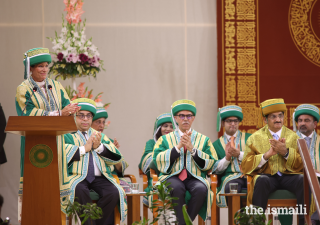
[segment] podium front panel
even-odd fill
[[[58,159],[56,137],[44,135],[43,136],[35,135],[29,135],[26,137],[25,148],[24,170],[23,185],[23,195],[21,223],[23,225],[61,225],[60,193],[59,180]]]

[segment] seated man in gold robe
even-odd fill
[[[268,199],[270,194],[278,189],[285,189],[295,194],[297,198],[297,204],[303,207],[304,203],[303,194],[303,176],[301,175],[303,167],[302,160],[297,145],[298,135],[283,125],[284,121],[284,114],[286,111],[286,106],[283,99],[273,99],[262,102],[261,105],[262,114],[266,125],[249,137],[246,143],[244,158],[241,165],[242,165],[243,173],[253,176],[253,181],[251,184],[250,192],[248,194],[248,203],[261,207],[266,211]],[[299,215],[299,225],[304,225],[304,219],[303,215]]]

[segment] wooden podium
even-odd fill
[[[23,179],[23,196],[21,222],[22,225],[61,225],[60,191],[59,180],[58,158],[56,136],[78,131],[73,117],[37,116],[10,116],[5,131],[6,132],[25,136],[24,178]]]

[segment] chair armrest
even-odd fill
[[[215,194],[216,192],[216,190],[219,185],[218,179],[218,175],[213,174],[210,172],[207,173],[207,174],[210,178],[210,183],[211,181],[210,185],[211,189]]]
[[[113,174],[112,175],[116,180],[117,184],[120,184],[120,181],[117,175]]]
[[[143,190],[145,190],[148,186],[148,179],[147,175],[143,173],[141,169],[139,167],[139,176],[142,177],[143,181]]]
[[[125,174],[124,177],[126,177],[130,178],[132,184],[133,183],[137,183],[137,181],[134,175],[129,174]]]
[[[156,174],[155,170],[150,168],[150,176],[152,179],[153,180],[152,185],[154,186],[158,181],[158,176]]]
[[[250,187],[252,180],[253,177],[249,175],[247,175],[247,193],[251,192],[250,191]]]

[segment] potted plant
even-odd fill
[[[90,219],[91,224],[93,224],[92,220],[100,219],[102,216],[102,209],[95,204],[97,203],[87,203],[86,205],[82,205],[79,203],[75,201],[72,204],[69,200],[69,202],[66,209],[66,213],[69,219],[70,217],[71,221],[73,217],[74,218],[76,224],[80,224],[79,223],[77,215],[81,213],[80,217],[85,219],[80,223],[83,224],[89,219]]]
[[[158,215],[153,221],[151,224],[158,222],[159,225],[177,224],[177,222],[175,218],[175,212],[173,207],[177,204],[176,203],[172,203],[172,200],[176,200],[179,199],[175,197],[171,197],[170,192],[172,188],[167,187],[171,184],[164,181],[155,186],[153,190],[147,193],[147,196],[151,196],[149,195],[155,196],[155,195],[159,198],[152,201],[152,207],[149,209],[153,209],[157,208],[157,211]]]

